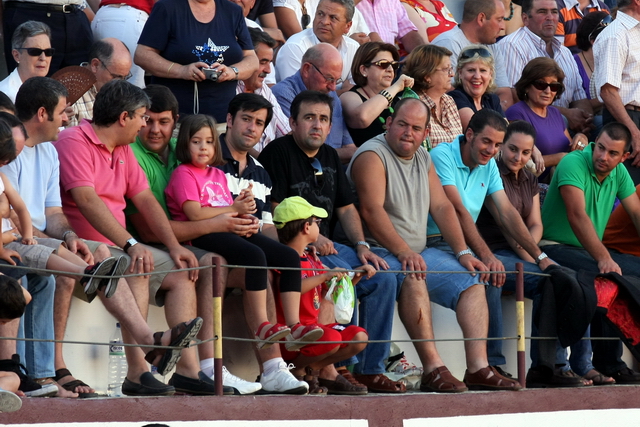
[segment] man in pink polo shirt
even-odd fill
[[[80,237],[109,244],[113,255],[128,255],[131,259],[129,273],[153,273],[147,276],[128,277],[127,281],[142,314],[146,318],[149,302],[164,307],[170,327],[196,317],[196,302],[195,283],[197,271],[184,271],[166,272],[177,268],[198,267],[198,262],[194,254],[179,244],[162,209],[149,188],[146,177],[129,146],[147,121],[146,109],[149,105],[149,99],[141,89],[123,80],[113,80],[105,85],[97,95],[94,107],[93,122],[85,120],[78,126],[62,131],[55,145],[60,160],[60,181],[63,210],[72,226]],[[214,394],[214,382],[200,371],[195,347],[184,350],[171,382],[176,390],[194,394]],[[124,212],[126,199],[130,199],[148,223],[150,228],[166,247],[168,252],[137,242],[126,229]],[[151,394],[156,386],[148,375],[146,363],[140,358],[128,358],[129,372],[122,389],[124,394],[131,395]],[[153,274],[154,269],[165,273]],[[123,329],[123,336],[127,338],[127,331]],[[133,370],[131,363],[138,364]]]

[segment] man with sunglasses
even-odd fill
[[[559,18],[559,9],[556,0],[522,0],[522,15],[524,27],[505,37],[496,44],[496,51],[497,55],[496,69],[505,69],[507,77],[507,86],[513,88],[522,75],[522,71],[528,62],[537,57],[548,57],[554,59],[565,73],[565,91],[554,103],[568,122],[568,127],[573,131],[589,134],[593,126],[593,110],[582,85],[582,81],[576,63],[570,50],[561,43],[555,36]],[[511,99],[519,100],[512,88]],[[504,102],[503,94],[498,94]]]
[[[338,153],[340,160],[345,164],[349,162],[355,150],[355,146],[344,121],[341,103],[336,92],[337,86],[342,83],[341,75],[343,68],[341,55],[335,47],[327,43],[320,43],[309,48],[302,57],[300,69],[294,74],[274,86],[272,90],[285,115],[290,116],[290,108],[295,97],[300,93],[306,90],[318,91],[329,95],[333,100],[332,120],[330,130],[324,141],[327,145],[333,147]]]
[[[295,73],[300,67],[303,55],[309,48],[320,43],[327,43],[333,45],[340,53],[343,59],[343,64],[340,76],[343,82],[348,81],[351,74],[351,63],[360,44],[347,35],[352,24],[352,20],[355,8],[353,0],[321,0],[317,7],[312,28],[306,29],[290,37],[278,52],[276,63],[276,81],[279,82]]]
[[[387,263],[372,252],[364,237],[360,216],[354,204],[355,200],[336,150],[324,142],[332,127],[332,111],[336,102],[332,96],[316,91],[303,91],[295,97],[291,105],[290,123],[292,134],[275,140],[265,147],[258,160],[269,173],[272,181],[271,204],[273,208],[287,197],[300,196],[314,206],[321,207],[328,212],[328,218],[319,224],[320,236],[314,245],[324,264],[330,267],[354,268],[370,262],[376,269],[387,269]],[[359,359],[362,364],[356,371],[369,375],[372,381],[366,384],[370,391],[389,392],[403,392],[405,387],[386,378],[377,383],[374,379],[384,372],[384,358],[388,356],[389,348],[388,344],[373,344],[372,356],[365,360]],[[361,280],[356,287],[356,291],[373,294],[380,300],[395,300],[395,277],[387,274],[376,274],[373,278]],[[373,318],[361,319],[360,326],[365,324],[373,329],[369,334],[370,339],[390,339],[393,313],[393,307],[390,313],[386,312],[378,322]],[[332,240],[341,226],[349,246],[338,243]],[[339,369],[340,374],[352,378],[346,369]]]
[[[640,138],[640,48],[640,28],[638,24],[640,17],[640,6],[636,0],[618,0],[618,10],[615,21],[607,26],[604,21],[600,26],[606,26],[597,37],[593,47],[596,91],[600,99],[604,102],[603,119],[604,124],[614,121],[622,123],[630,130],[632,137],[632,148],[630,157],[625,163],[635,183],[640,183]]]
[[[131,71],[132,61],[130,52],[126,45],[120,40],[113,38],[106,38],[95,42],[91,49],[89,62],[81,65],[91,70],[96,78],[96,82],[82,97],[71,106],[72,110],[67,127],[76,126],[84,119],[92,120],[93,114],[93,107],[96,95],[105,84],[115,79],[122,80],[127,80],[132,76]]]

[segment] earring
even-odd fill
[[[367,74],[363,74],[363,77],[366,78],[367,78]]]

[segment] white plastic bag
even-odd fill
[[[329,289],[325,295],[325,299],[334,303],[334,310],[336,322],[340,324],[345,324],[350,323],[353,313],[355,305],[355,294],[353,285],[351,279],[347,274],[343,278],[338,281],[336,277],[332,278]]]

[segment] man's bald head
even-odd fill
[[[333,46],[327,43],[319,43],[306,51],[302,58],[300,71],[303,82],[308,90],[314,90],[326,93],[336,90],[336,86],[337,82],[341,77],[343,66],[342,58],[338,50]]]
[[[96,80],[95,86],[98,91],[108,82],[114,79],[126,79],[130,77],[130,71],[132,64],[131,52],[123,42],[114,38],[104,38],[93,43],[90,55],[90,61],[89,65],[91,70],[96,76]]]

